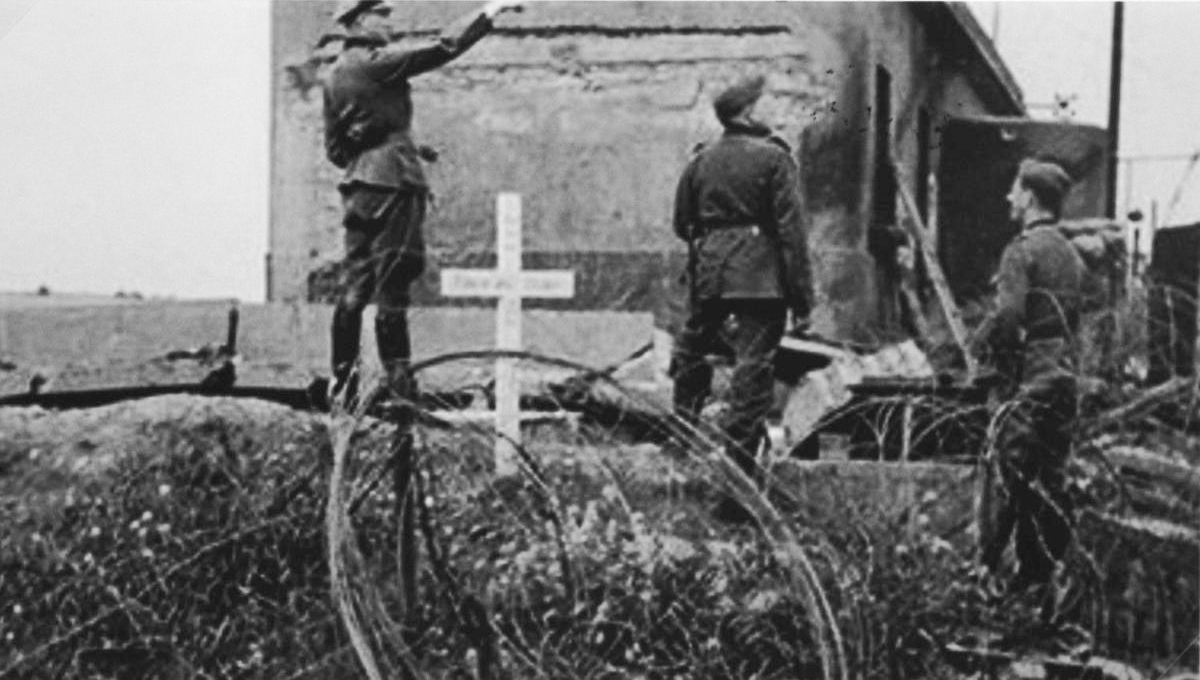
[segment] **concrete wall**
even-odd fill
[[[946,36],[933,35],[906,5],[890,3],[541,3],[502,18],[496,32],[450,66],[413,80],[416,137],[442,153],[429,172],[439,204],[427,223],[432,265],[415,294],[424,304],[439,304],[436,268],[487,261],[493,241],[492,206],[496,191],[515,190],[524,194],[526,264],[581,267],[582,287],[605,271],[622,270],[632,253],[666,268],[656,276],[644,268],[594,287],[575,304],[654,310],[664,327],[677,320],[684,292],[677,282],[684,250],[668,228],[675,183],[693,145],[721,132],[711,113],[711,96],[740,75],[762,71],[770,76],[763,104],[801,156],[813,226],[810,239],[817,290],[816,329],[832,335],[862,339],[872,336],[878,323],[879,269],[866,248],[874,152],[869,125],[876,64],[884,64],[892,76],[893,135],[903,163],[916,163],[915,110],[924,105],[936,116],[988,112],[953,54],[940,53]],[[340,257],[337,171],[322,157],[319,78],[322,68],[310,49],[327,26],[332,3],[277,1],[274,5],[274,134],[270,296],[274,301],[310,298],[309,274]],[[444,25],[471,6],[460,3],[404,2],[393,16],[397,29],[423,35]]]

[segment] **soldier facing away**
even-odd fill
[[[1072,538],[1073,508],[1066,490],[1065,467],[1071,444],[1070,430],[1078,407],[1073,343],[1078,331],[1084,267],[1078,251],[1058,227],[1063,201],[1072,181],[1058,164],[1028,160],[1022,162],[1007,197],[1011,218],[1021,224],[1024,230],[1005,247],[995,279],[996,308],[975,334],[1008,384],[1007,394],[1014,408],[1001,430],[999,446],[1002,479],[1006,492],[993,541],[984,547],[983,562],[994,573],[1015,527],[1018,573],[1008,588],[1014,593],[1032,585],[1049,583]]]
[[[345,261],[332,326],[332,393],[351,404],[356,396],[354,369],[358,359],[363,309],[373,300],[378,306],[375,329],[379,352],[392,391],[409,398],[415,389],[408,371],[411,353],[407,316],[410,284],[425,270],[425,246],[422,228],[430,190],[420,161],[432,159],[431,152],[416,145],[410,133],[413,109],[408,79],[443,65],[464,53],[491,30],[494,16],[518,5],[507,0],[494,0],[451,26],[431,45],[407,49],[390,44],[385,22],[391,8],[381,0],[357,0],[341,4],[334,19],[346,29],[347,37],[323,87],[326,157],[345,172],[338,186],[343,200]]]
[[[766,80],[761,76],[740,81],[714,99],[715,114],[725,129],[722,137],[700,148],[688,164],[678,184],[673,223],[676,234],[689,244],[689,309],[686,323],[677,337],[671,370],[674,381],[674,409],[681,418],[695,424],[711,389],[712,369],[705,357],[719,347],[732,348],[735,359],[730,396],[730,410],[721,427],[727,438],[726,453],[749,474],[756,472],[755,455],[766,434],[765,420],[773,399],[773,363],[790,306],[798,318],[806,317],[810,307],[808,261],[797,165],[787,144],[754,116],[755,105],[762,95]]]

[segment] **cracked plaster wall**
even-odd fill
[[[413,79],[415,138],[439,150],[442,158],[428,169],[438,202],[426,225],[432,265],[415,296],[418,302],[437,303],[436,267],[487,260],[494,242],[493,201],[499,190],[524,194],[524,248],[539,259],[570,266],[572,253],[591,253],[597,279],[624,254],[661,255],[659,271],[641,270],[640,276],[658,279],[629,292],[579,301],[654,310],[665,327],[674,325],[684,293],[675,281],[684,251],[669,227],[675,182],[694,145],[721,133],[710,109],[713,95],[741,75],[762,71],[769,76],[763,106],[801,157],[812,224],[810,239],[819,308],[815,318],[817,329],[836,336],[862,338],[872,334],[878,288],[876,266],[866,250],[871,144],[869,128],[874,63],[886,63],[893,77],[894,137],[903,163],[916,163],[913,113],[920,104],[940,115],[986,111],[950,61],[938,59],[921,24],[902,5],[846,3],[548,3],[502,19],[496,31],[463,57],[440,70]],[[308,297],[309,273],[340,257],[340,205],[335,186],[339,172],[322,158],[319,79],[325,67],[312,58],[311,46],[327,27],[329,3],[276,2],[274,9],[274,114],[270,298],[281,301]],[[466,9],[463,3],[405,3],[394,21],[397,30],[426,32],[444,25]]]

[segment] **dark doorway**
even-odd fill
[[[878,302],[877,314],[880,327],[886,329],[899,329],[900,302],[898,285],[897,249],[900,243],[896,201],[897,195],[896,177],[891,164],[892,136],[891,75],[885,67],[877,66],[875,70],[875,86],[872,113],[872,136],[874,145],[871,201],[872,209],[870,226],[868,232],[868,248],[875,261]]]

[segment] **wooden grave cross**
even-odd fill
[[[497,268],[493,270],[459,269],[444,269],[441,273],[441,293],[448,297],[498,297],[496,317],[496,349],[503,351],[522,350],[522,298],[570,298],[574,296],[574,272],[570,270],[522,271],[522,254],[521,196],[515,193],[500,193],[497,197]],[[501,357],[496,360],[494,369],[496,438],[495,443],[496,474],[504,476],[515,474],[517,470],[516,444],[520,442],[519,384],[516,371],[517,359],[510,357]]]

